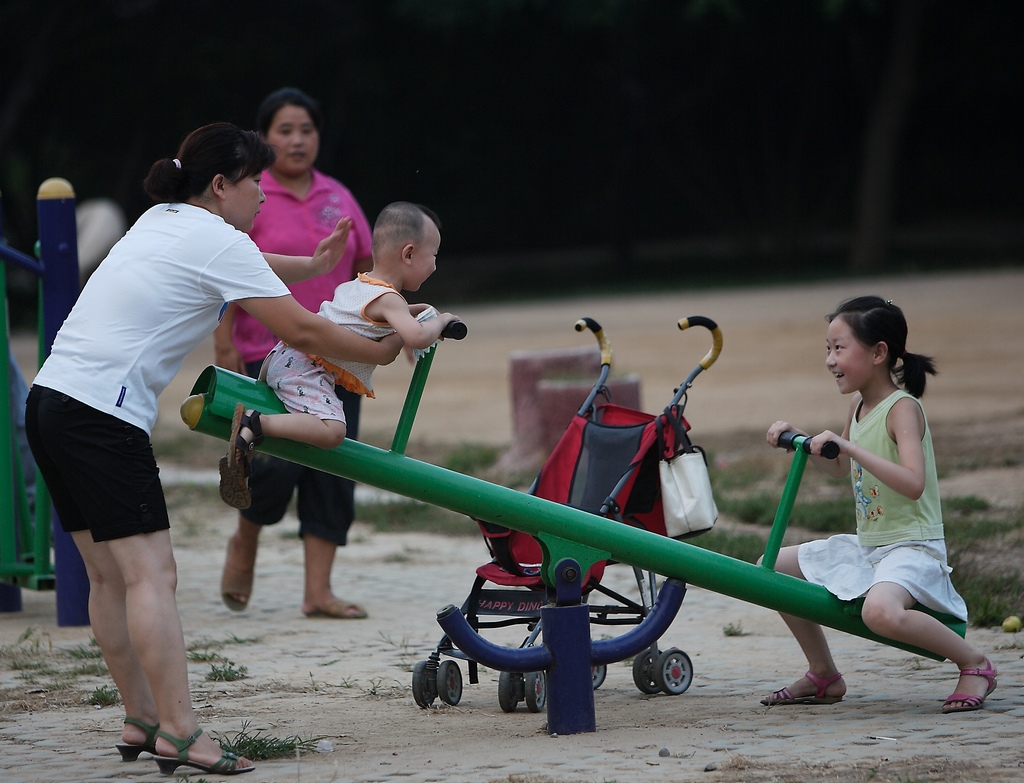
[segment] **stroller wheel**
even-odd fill
[[[592,666],[592,686],[594,690],[597,690],[605,681],[607,674],[607,666],[603,664],[600,665]]]
[[[693,674],[692,662],[686,653],[677,648],[671,648],[660,653],[654,665],[653,676],[660,690],[669,695],[679,695],[686,691],[692,682]]]
[[[659,692],[661,688],[654,678],[654,669],[656,648],[649,648],[636,656],[633,663],[632,670],[634,683],[640,692],[646,694],[654,694]]]
[[[507,713],[515,711],[517,704],[524,698],[523,684],[524,686],[523,674],[503,671],[499,674],[498,689],[498,699],[500,708]]]
[[[462,676],[458,664],[454,661],[446,660],[438,666],[436,681],[436,690],[442,702],[455,706],[460,702],[463,689]]]
[[[541,712],[544,708],[546,704],[546,673],[542,671],[540,672],[528,672],[523,675],[525,702],[529,711],[535,713]]]
[[[437,696],[437,674],[428,672],[428,661],[420,661],[413,667],[412,682],[412,690],[415,702],[420,707],[425,709],[430,707]]]

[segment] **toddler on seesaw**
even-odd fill
[[[322,304],[318,314],[369,338],[378,339],[397,332],[408,349],[423,350],[433,345],[456,316],[450,313],[439,313],[427,303],[409,304],[400,292],[404,290],[417,291],[434,271],[440,241],[440,222],[436,214],[424,206],[407,202],[395,202],[385,207],[376,219],[372,236],[373,270],[337,287],[333,299]],[[233,417],[228,454],[220,460],[220,490],[222,499],[233,508],[246,508],[250,503],[248,454],[268,436],[305,442],[322,449],[335,449],[346,437],[346,421],[343,407],[335,392],[335,384],[373,398],[372,373],[376,365],[303,353],[280,341],[266,358],[261,374],[289,412],[281,414],[262,414],[238,404]]]

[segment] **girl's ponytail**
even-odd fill
[[[897,382],[909,393],[917,398],[923,397],[928,375],[936,375],[937,371],[933,358],[928,356],[910,353],[905,351],[902,356],[902,364],[894,369],[894,375]]]

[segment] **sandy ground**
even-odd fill
[[[497,700],[497,672],[484,671],[477,686],[467,682],[460,705],[418,709],[410,691],[412,665],[426,657],[441,636],[433,614],[447,604],[462,602],[486,553],[480,537],[451,538],[422,534],[381,534],[358,524],[334,568],[337,591],[366,604],[371,618],[360,621],[307,620],[298,611],[303,566],[292,519],[264,537],[252,606],[243,614],[230,613],[219,601],[219,574],[233,513],[197,491],[197,503],[178,511],[172,523],[179,568],[179,603],[187,639],[194,647],[210,647],[249,673],[236,682],[210,682],[210,662],[190,663],[195,703],[206,729],[230,736],[244,726],[272,737],[324,737],[333,750],[259,764],[246,782],[425,781],[540,783],[722,780],[726,781],[887,780],[1017,781],[1022,773],[1024,643],[1000,631],[971,629],[968,638],[987,651],[1000,669],[999,687],[979,713],[943,716],[938,708],[956,681],[950,666],[843,634],[828,632],[851,692],[839,706],[766,709],[757,699],[802,673],[800,656],[779,617],[764,608],[691,587],[678,616],[659,644],[685,649],[695,666],[693,686],[681,696],[643,695],[634,687],[629,663],[613,664],[595,696],[596,732],[550,737],[543,713],[502,713]],[[758,443],[767,424],[781,417],[808,428],[839,425],[846,405],[823,369],[824,314],[846,296],[870,292],[893,298],[909,315],[911,351],[936,355],[941,372],[925,399],[932,425],[1019,455],[1024,436],[1024,307],[1024,271],[1007,271],[753,289],[565,300],[506,307],[459,307],[470,331],[466,341],[439,346],[411,442],[510,444],[508,356],[515,351],[577,346],[593,340],[571,329],[581,315],[598,319],[613,343],[616,373],[640,375],[645,409],[659,409],[709,346],[706,331],[677,331],[676,319],[700,313],[718,320],[726,342],[721,359],[692,389],[687,415],[698,437],[744,449]],[[0,769],[4,782],[160,779],[152,761],[121,765],[113,748],[122,716],[118,709],[59,702],[48,689],[26,689],[19,672],[0,667]],[[0,647],[12,645],[30,628],[50,651],[89,643],[90,629],[57,627],[53,594],[24,591],[24,611],[0,616]],[[1003,508],[1024,508],[1024,471],[1018,458],[1009,464],[943,477],[944,491],[981,493]],[[379,398],[364,405],[364,433],[387,442],[399,415],[411,369],[401,360],[375,374]],[[191,437],[175,412],[211,354],[208,344],[195,352],[165,396],[155,440]],[[628,568],[611,568],[605,583],[629,588]],[[204,454],[192,467],[194,480],[204,484],[212,467]],[[487,638],[517,646],[523,634],[507,630]],[[104,679],[83,677],[86,692],[105,683]],[[24,367],[33,348],[18,343]]]

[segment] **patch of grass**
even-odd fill
[[[106,707],[115,706],[121,703],[120,695],[115,688],[104,685],[96,688],[86,701],[90,704],[99,707]]]
[[[465,444],[456,448],[448,454],[444,461],[443,466],[453,471],[468,475],[478,476],[482,475],[494,465],[501,453],[502,449],[498,447],[478,444]]]
[[[794,505],[788,525],[826,533],[853,532],[855,525],[853,502],[850,498],[825,498],[798,502]],[[769,527],[773,524],[779,503],[778,498],[765,494],[746,495],[736,496],[724,493],[716,496],[716,501],[719,511],[742,522]]]
[[[232,661],[224,659],[222,664],[213,664],[206,678],[209,681],[225,682],[236,681],[248,677],[248,671],[246,666],[236,664]]]
[[[69,657],[75,659],[82,659],[86,660],[102,658],[102,653],[94,637],[88,644],[77,645],[64,650],[64,654]]]
[[[1008,534],[1021,530],[1024,526],[1024,519],[1004,521],[988,519],[979,519],[975,520],[959,520],[954,524],[944,524],[945,536],[948,551],[962,556],[978,545],[987,542],[997,541]]]
[[[785,472],[780,470],[781,464],[770,455],[763,458],[747,458],[731,461],[721,466],[712,453],[708,453],[709,475],[715,493],[747,490],[758,483],[769,479],[779,483],[784,482]]]
[[[967,496],[959,496],[942,499],[942,508],[944,516],[948,516],[954,514],[969,514],[987,511],[991,508],[991,504],[984,499],[974,495]]]
[[[254,644],[261,641],[262,637],[258,636],[254,637],[240,637],[231,633],[226,639],[218,641],[205,637],[200,637],[187,644],[187,650],[191,651],[212,650],[220,649],[228,645]]]
[[[732,533],[719,529],[714,529],[705,534],[687,541],[687,543],[743,561],[753,563],[764,554],[767,537],[751,534],[742,534]]]
[[[92,661],[74,667],[66,672],[66,676],[72,678],[82,676],[107,676],[109,671],[106,665],[103,661]]]
[[[28,627],[14,644],[0,646],[0,666],[17,673],[17,677],[28,685],[49,693],[59,694],[52,703],[79,703],[90,698],[83,694],[83,678],[97,677],[108,678],[109,672],[94,639],[87,643],[63,648],[54,648],[47,634],[41,634],[35,627]]]
[[[240,637],[234,634],[230,634],[225,643],[226,644],[242,645],[251,644],[255,644],[262,641],[263,636],[245,637]]]
[[[392,502],[360,503],[359,518],[368,523],[378,532],[424,532],[458,536],[479,535],[479,528],[469,517],[432,505],[413,500],[397,500]]]
[[[186,654],[187,660],[194,662],[203,663],[218,661],[223,660],[223,656],[219,653],[218,653],[208,649],[202,650],[188,651]]]
[[[281,738],[268,735],[259,730],[253,732],[249,728],[249,721],[244,721],[240,731],[230,738],[226,735],[214,734],[214,738],[220,745],[223,750],[257,761],[279,758],[286,759],[294,759],[297,751],[313,752],[323,737],[302,738],[296,735]]]
[[[970,561],[956,566],[951,576],[954,585],[969,607],[971,624],[980,627],[1000,626],[1004,619],[1011,614],[1020,614],[1024,603],[1024,582],[1019,572],[1010,571],[986,572],[975,563]]]

